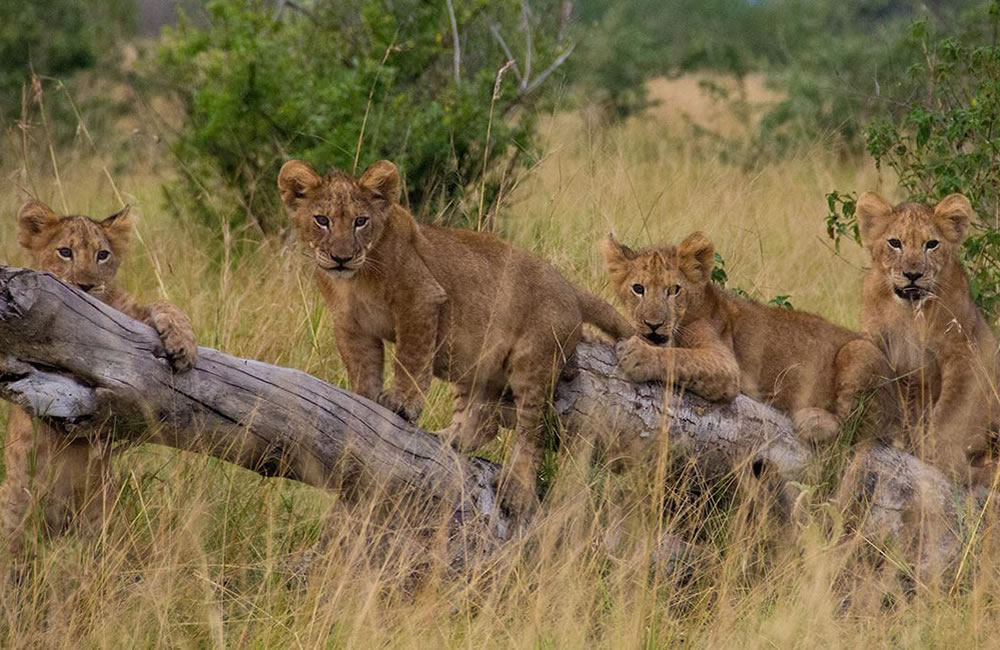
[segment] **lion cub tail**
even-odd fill
[[[602,299],[579,287],[575,287],[577,298],[584,322],[594,325],[617,340],[628,338],[635,333],[633,326],[611,305]]]

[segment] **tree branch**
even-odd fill
[[[495,464],[457,454],[435,437],[409,424],[374,403],[304,373],[201,348],[197,366],[185,374],[172,375],[155,331],[43,273],[0,266],[0,395],[71,435],[94,432],[120,440],[151,441],[222,458],[265,476],[283,477],[352,495],[367,493],[404,501],[424,527],[446,525],[445,561],[458,570],[490,555],[527,522],[499,507],[495,489],[501,469]],[[766,473],[788,484],[805,479],[813,451],[795,437],[785,416],[742,395],[730,404],[712,404],[688,393],[672,394],[665,417],[662,385],[630,383],[618,373],[614,349],[603,343],[582,342],[555,392],[554,407],[573,440],[588,441],[616,457],[642,462],[668,445],[672,454],[692,459],[708,478],[744,467],[756,476]],[[859,450],[841,485],[841,504],[855,513],[856,530],[877,544],[887,539],[903,542],[921,567],[940,568],[951,562],[962,547],[958,491],[941,473],[900,450],[873,446]]]
[[[459,37],[456,18],[452,0],[446,0],[446,6],[448,11],[451,27],[454,47],[453,58],[453,69],[454,79],[456,86],[460,85],[460,63],[461,59]]]

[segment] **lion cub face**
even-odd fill
[[[306,162],[293,160],[284,164],[279,174],[278,183],[281,196],[301,240],[310,247],[317,265],[324,271],[334,277],[344,279],[351,278],[366,265],[371,251],[378,243],[390,217],[391,208],[399,201],[400,179],[396,166],[388,161],[380,161],[368,168],[358,181],[346,173],[334,171],[322,177]]]
[[[613,288],[619,300],[629,311],[639,335],[654,345],[670,345],[675,343],[677,333],[686,313],[698,305],[709,281],[714,260],[714,247],[710,240],[699,231],[688,236],[679,247],[663,246],[635,251],[616,241],[610,234],[602,245],[607,268]]]
[[[905,203],[892,207],[875,193],[867,192],[859,197],[856,210],[862,240],[870,253],[875,267],[889,284],[896,298],[904,304],[918,306],[926,297],[936,294],[943,268],[958,259],[958,249],[964,239],[974,213],[967,198],[959,194],[951,194],[933,207],[915,203]]]
[[[129,206],[99,222],[85,216],[59,216],[43,203],[31,199],[21,207],[17,216],[20,245],[32,253],[34,268],[52,273],[62,281],[98,297],[103,295],[116,273],[127,249],[133,224]]]

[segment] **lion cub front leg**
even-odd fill
[[[731,349],[708,327],[695,324],[689,328],[691,332],[687,347],[675,348],[665,348],[653,346],[636,336],[618,343],[617,349],[620,366],[627,377],[633,381],[662,381],[682,386],[709,401],[732,401],[739,393],[739,366]]]
[[[147,309],[148,313],[147,321],[158,333],[173,369],[177,372],[187,371],[195,365],[198,354],[195,336],[191,322],[187,315],[173,304],[163,301],[152,303]]]
[[[990,401],[996,399],[986,385],[987,378],[976,377],[977,368],[966,358],[944,360],[941,364],[941,387],[939,396],[931,411],[930,428],[922,445],[922,455],[955,480],[968,485],[980,485],[991,486],[996,467],[992,464],[977,466],[972,463],[976,456],[981,456],[990,446],[988,429],[989,421]]]
[[[439,309],[438,304],[427,303],[416,306],[405,314],[395,313],[396,346],[395,351],[394,373],[391,386],[377,397],[378,403],[410,422],[415,422],[419,417],[432,380]]]
[[[335,315],[334,328],[336,346],[347,373],[350,390],[371,400],[376,400],[383,391],[384,355],[384,344],[380,338],[364,331],[355,324]]]
[[[879,388],[880,379],[887,380],[889,373],[888,361],[879,349],[867,339],[856,339],[844,344],[837,353],[834,363],[834,399],[832,404],[802,408],[792,414],[794,431],[801,439],[814,442],[826,442],[836,438],[841,428],[857,407],[862,394],[870,390],[881,390],[874,408],[878,409],[877,435],[886,435],[884,429],[890,426],[893,405],[888,385]]]

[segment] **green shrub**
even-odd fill
[[[274,3],[261,0],[214,0],[207,5],[207,27],[186,21],[164,33],[160,46],[157,75],[181,97],[187,117],[174,145],[184,180],[170,192],[179,209],[199,208],[202,215],[210,218],[212,197],[241,206],[234,225],[249,225],[265,234],[279,229],[284,222],[274,183],[282,161],[301,157],[323,170],[333,167],[358,173],[377,159],[390,158],[402,169],[409,205],[422,217],[443,215],[448,221],[478,224],[486,218],[518,170],[532,161],[533,105],[545,96],[542,87],[531,90],[525,75],[534,78],[568,46],[545,36],[555,16],[552,12],[522,15],[520,3],[479,0],[455,4],[455,18],[460,40],[460,70],[456,79],[451,20],[445,2],[355,0],[348,2],[320,1],[303,6],[289,4],[276,16]],[[524,59],[498,82],[498,72],[507,60],[494,31],[512,48],[527,48],[528,31],[535,68],[529,71]]]
[[[865,130],[866,147],[880,168],[886,167],[896,172],[901,187],[913,201],[935,202],[950,193],[961,192],[969,198],[979,215],[964,246],[964,258],[970,272],[973,293],[978,304],[991,316],[997,315],[1000,304],[1000,40],[1000,2],[993,0],[985,11],[973,17],[958,37],[937,37],[924,20],[913,25],[911,40],[921,54],[908,73],[922,91],[907,104],[908,108],[898,114],[888,113],[870,123]],[[829,198],[828,234],[836,241],[847,235],[859,242],[852,194],[830,193]]]
[[[67,77],[76,71],[94,66],[101,56],[118,44],[123,33],[127,33],[131,25],[133,5],[125,0],[112,0],[101,2],[89,2],[85,0],[48,0],[44,2],[33,2],[22,0],[0,0],[0,122],[7,123],[20,117],[22,109],[22,90],[30,83],[32,70],[39,76]]]

